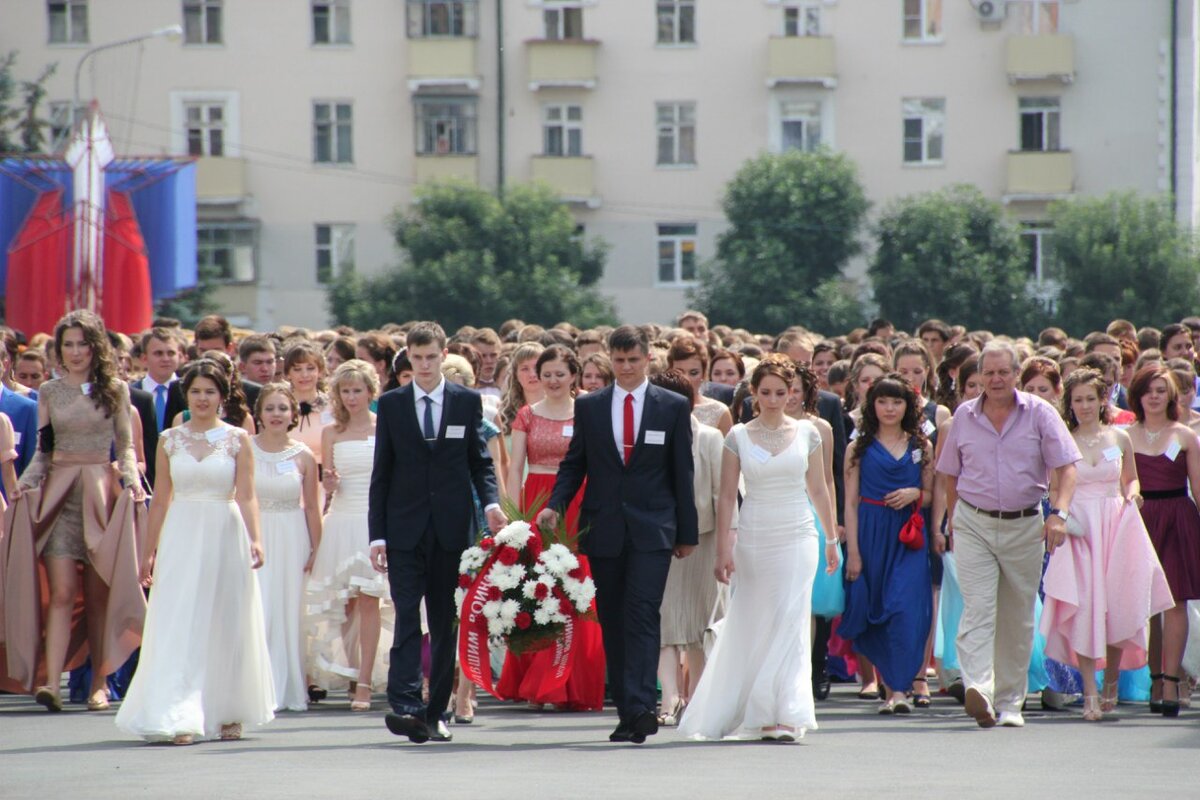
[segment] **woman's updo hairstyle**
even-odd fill
[[[796,370],[794,362],[788,356],[778,353],[773,353],[764,357],[755,367],[752,373],[750,381],[753,390],[757,391],[763,379],[769,376],[778,377],[787,387],[791,387],[796,378]]]
[[[202,377],[211,380],[217,387],[222,404],[228,399],[230,390],[229,379],[223,367],[211,359],[202,358],[194,361],[187,367],[181,380],[182,390],[185,398],[195,380]]]

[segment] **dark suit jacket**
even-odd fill
[[[153,394],[143,389],[143,379],[131,382],[131,403],[137,407],[142,419],[143,446],[147,462],[146,478],[153,489],[155,479],[157,444],[159,440]],[[167,428],[176,415],[186,409],[186,402],[183,395],[180,381],[176,380],[170,384],[167,393],[165,420]],[[140,395],[144,395],[144,399],[138,399]],[[144,404],[148,399],[148,405]]]
[[[369,541],[386,540],[389,549],[412,550],[418,546],[428,527],[432,524],[438,544],[445,550],[460,551],[472,544],[474,506],[471,491],[473,485],[484,507],[499,500],[492,460],[482,435],[481,397],[477,392],[446,381],[438,440],[431,449],[424,439],[417,421],[413,384],[382,394],[378,404],[374,461],[369,492]],[[462,438],[447,438],[449,426],[464,428]]]
[[[722,402],[727,406],[732,406],[735,392],[735,387],[724,384],[707,381],[701,384],[700,392],[702,396]]]
[[[248,410],[253,419],[256,404],[261,388],[261,384],[243,379],[240,381],[241,387],[245,396]]]
[[[37,401],[23,396],[5,388],[0,393],[0,411],[9,417],[16,435],[21,440],[15,445],[18,455],[15,466],[18,476],[25,470],[37,450],[38,420]]]
[[[835,508],[838,525],[844,524],[844,478],[843,471],[847,436],[845,426],[841,400],[836,394],[823,390],[819,390],[817,409],[818,415],[831,425],[833,440],[833,473],[835,492]],[[747,397],[743,409],[743,420],[753,419],[752,399]]]
[[[561,463],[548,505],[562,513],[587,478],[580,516],[581,545],[586,554],[602,558],[620,556],[627,538],[634,551],[653,551],[698,544],[698,524],[694,498],[690,411],[686,398],[650,384],[647,390],[638,436],[629,465],[625,465],[617,449],[612,420],[613,386],[579,398],[575,405],[574,431],[567,455]],[[656,445],[645,442],[648,430],[663,434],[663,444]]]

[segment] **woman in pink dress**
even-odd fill
[[[1146,628],[1148,619],[1174,606],[1168,583],[1138,510],[1142,502],[1132,442],[1126,432],[1110,426],[1107,385],[1101,372],[1081,367],[1066,379],[1063,416],[1084,458],[1078,463],[1077,483],[1069,511],[1068,532],[1079,531],[1052,553],[1044,578],[1045,601],[1040,628],[1046,639],[1046,656],[1079,668],[1084,691],[1084,720],[1098,721],[1117,706],[1119,670],[1140,668],[1147,663]],[[1097,695],[1096,668],[1104,668],[1103,697]]]

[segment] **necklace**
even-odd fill
[[[1156,441],[1167,428],[1165,427],[1156,432],[1153,432],[1143,425],[1143,430],[1148,444],[1154,444]]]
[[[775,428],[768,427],[759,420],[752,431],[760,446],[773,453],[780,451],[787,443],[792,429],[785,421]]]
[[[1079,439],[1087,448],[1094,448],[1099,444],[1103,437],[1103,431],[1101,431],[1092,436],[1084,435],[1081,431],[1079,434]]]

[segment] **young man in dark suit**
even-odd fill
[[[641,743],[657,732],[656,675],[660,648],[660,608],[672,554],[682,559],[698,544],[698,524],[694,496],[689,403],[679,395],[649,384],[646,375],[649,359],[649,341],[643,329],[624,325],[609,334],[609,352],[616,379],[615,384],[576,400],[573,436],[547,506],[536,519],[540,527],[553,526],[587,478],[579,525],[583,551],[588,555],[594,577],[611,694],[618,709],[619,723],[609,741]]]
[[[143,445],[147,460],[146,475],[152,489],[155,481],[155,457],[159,436],[162,430],[169,428],[174,417],[187,407],[175,373],[181,362],[181,345],[173,329],[158,327],[145,332],[141,340],[141,359],[147,371],[145,377],[131,382],[131,387],[149,393],[153,412],[142,417]],[[144,408],[139,407],[139,413],[143,413]]]
[[[482,407],[480,394],[445,380],[440,371],[446,352],[446,335],[437,323],[422,322],[407,332],[407,353],[415,376],[411,384],[381,395],[377,413],[374,463],[369,492],[369,526],[371,561],[377,571],[387,573],[395,612],[394,638],[390,654],[387,727],[393,734],[407,736],[412,743],[452,739],[442,719],[451,696],[455,655],[455,591],[461,554],[472,542],[474,532],[472,486],[485,507],[488,524],[494,533],[508,523],[498,504],[498,491],[491,459],[482,436]],[[421,630],[419,608],[424,598],[432,647],[429,702],[422,702]]]

